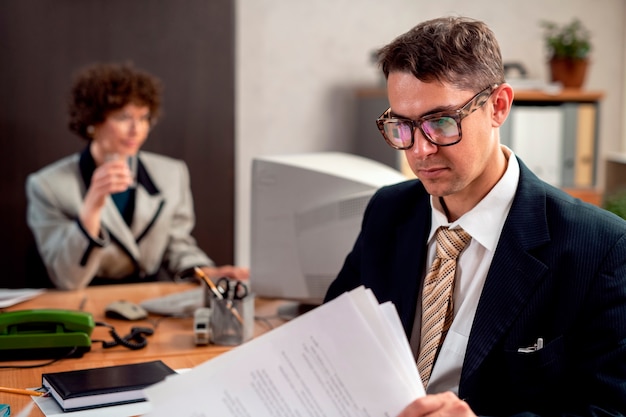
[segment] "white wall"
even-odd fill
[[[600,141],[600,156],[609,151],[626,150],[621,138],[626,90],[624,77],[626,65],[625,46],[626,3],[622,0],[568,0],[565,8],[563,0],[473,0],[446,0],[428,1],[404,0],[236,0],[236,7],[236,173],[236,263],[249,265],[249,205],[251,162],[253,157],[260,155],[347,149],[353,122],[350,93],[353,86],[374,84],[380,81],[379,71],[370,61],[370,53],[412,27],[420,21],[449,14],[470,16],[484,21],[494,30],[500,42],[504,61],[522,61],[529,71],[529,77],[547,79],[547,70],[539,21],[545,18],[563,22],[578,16],[593,33],[592,65],[584,88],[606,92],[601,108]]]

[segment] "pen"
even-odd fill
[[[519,348],[518,351],[520,353],[529,353],[538,351],[544,348],[544,339],[542,338],[538,338],[535,344],[531,346],[523,348]]]
[[[4,387],[0,387],[0,392],[3,392],[17,394],[33,396],[43,396],[47,393],[38,391],[23,389],[12,388]]]
[[[544,342],[543,338],[538,338],[537,341],[536,346],[535,344],[536,350],[541,350],[544,346]]]

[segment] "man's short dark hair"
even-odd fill
[[[465,17],[443,17],[423,22],[382,48],[378,52],[378,62],[386,78],[392,71],[409,72],[423,82],[437,82],[448,83],[462,89],[479,91],[490,85],[504,83],[504,70],[499,45],[494,34],[485,23]]]

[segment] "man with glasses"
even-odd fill
[[[579,415],[623,415],[626,411],[626,222],[614,215],[576,199],[538,179],[510,149],[500,144],[499,129],[509,114],[515,93],[505,81],[500,49],[493,33],[484,23],[466,18],[440,18],[422,23],[378,51],[379,62],[386,77],[390,107],[375,121],[386,143],[403,152],[418,179],[383,188],[370,201],[358,239],[327,294],[326,301],[362,284],[373,290],[380,302],[391,301],[395,304],[416,359],[427,394],[408,405],[400,416],[447,415]],[[443,272],[436,265],[442,264],[446,245],[458,247],[450,266]],[[455,239],[439,241],[439,236],[455,232]],[[437,292],[431,291],[445,279],[452,279]]]

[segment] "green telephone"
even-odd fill
[[[79,357],[91,349],[91,334],[95,326],[93,316],[89,313],[77,311],[58,309],[32,309],[0,313],[0,360],[32,359],[41,358],[55,358],[67,356]]]

